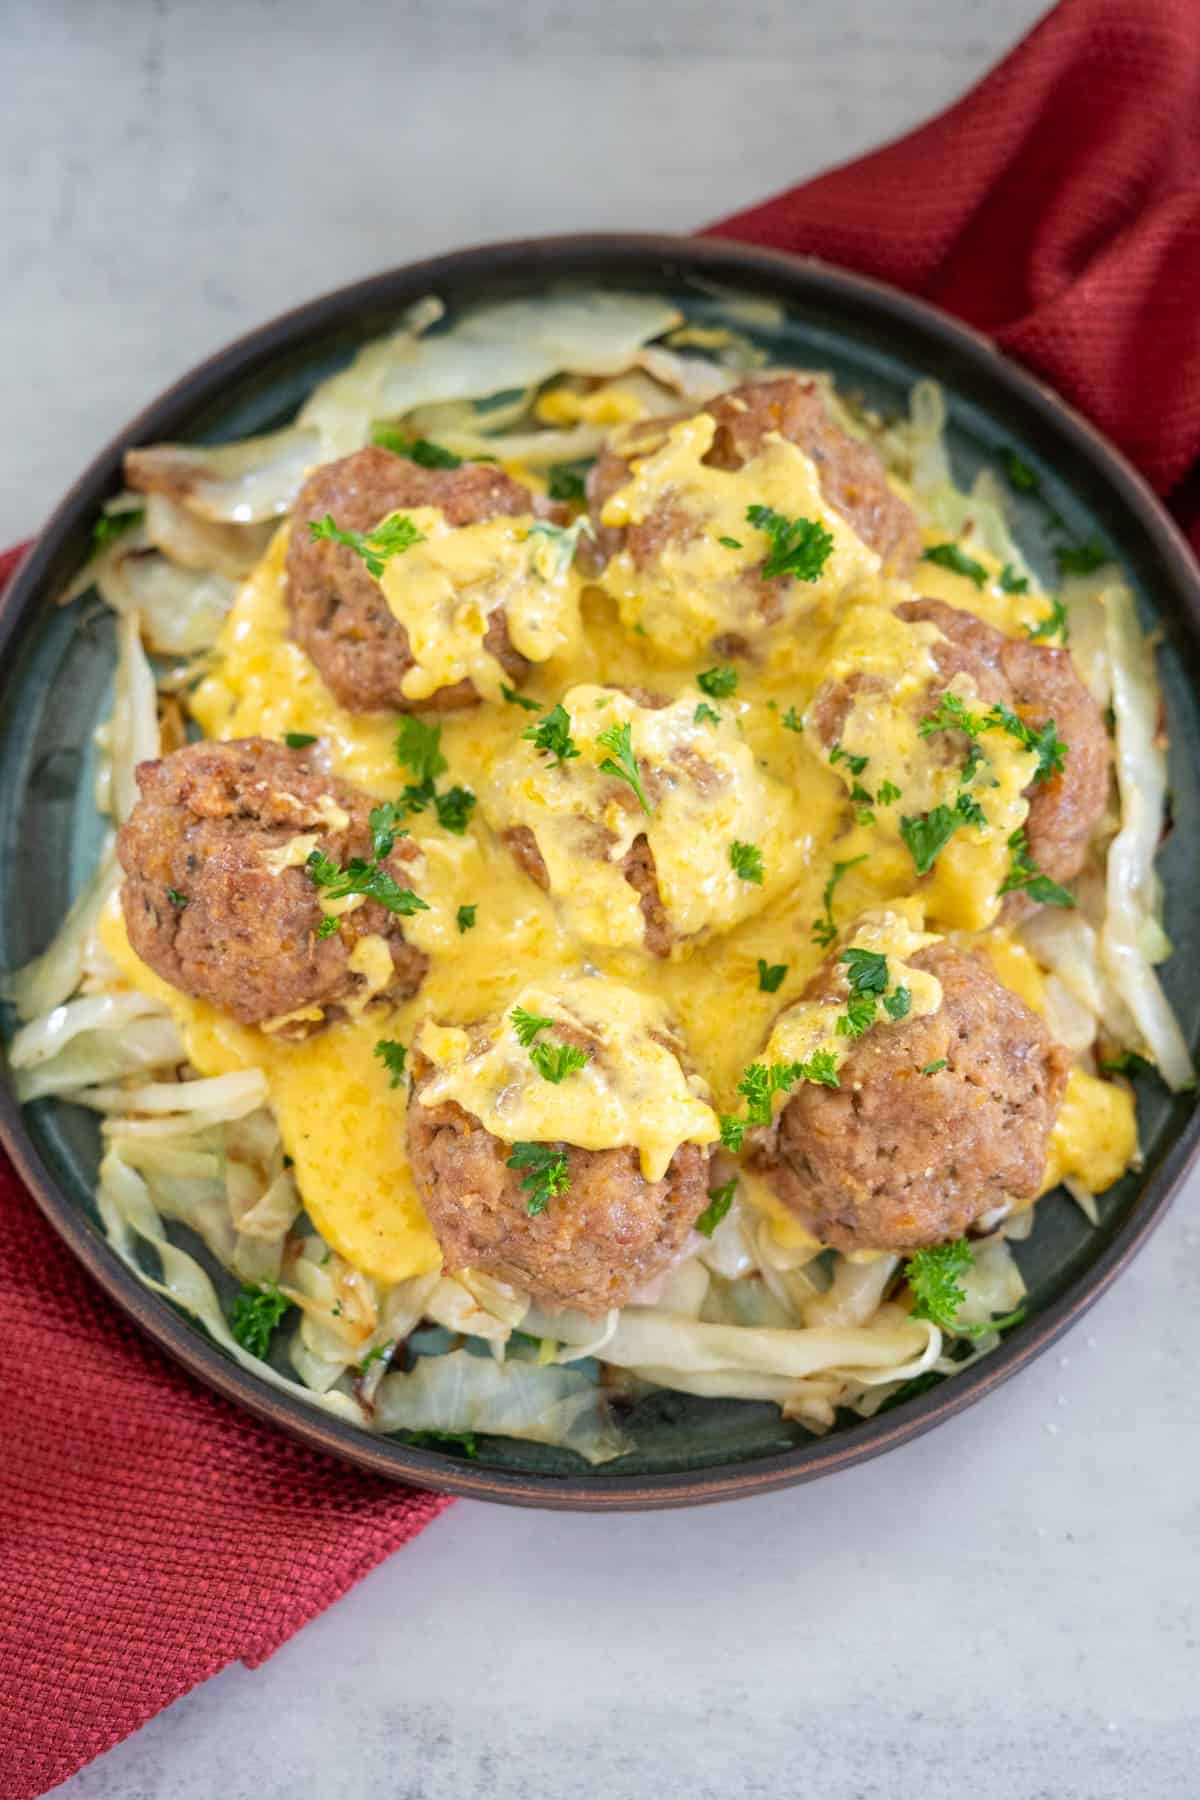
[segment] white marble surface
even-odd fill
[[[59,1790],[74,1800],[381,1800],[584,1795],[822,1796],[822,1800],[1193,1800],[1200,1705],[1198,1586],[1200,1420],[1192,1322],[1200,1302],[1194,1189],[1127,1277],[1059,1351],[973,1413],[895,1456],[806,1490],[698,1513],[602,1519],[459,1506],[255,1673],[232,1668]],[[971,82],[1041,10],[1032,0],[846,0],[832,8],[768,0],[553,5],[553,0],[196,4],[158,0],[45,0],[6,12],[0,237],[7,249],[0,403],[9,445],[0,539],[27,531],[104,437],[167,378],[279,307],[384,264],[489,236],[589,226],[689,227],[902,129]]]

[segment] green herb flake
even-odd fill
[[[571,735],[570,718],[564,706],[560,702],[543,716],[536,725],[528,727],[522,734],[523,738],[534,743],[538,751],[553,758],[553,766],[560,767],[571,759],[579,757],[580,753]]]
[[[101,514],[92,528],[92,551],[98,551],[141,524],[145,516],[145,508],[138,508]]]
[[[1069,640],[1069,620],[1065,605],[1060,596],[1051,597],[1049,614],[1035,625],[1026,627],[1028,637],[1034,641],[1058,638],[1065,645]]]
[[[273,1333],[293,1304],[279,1289],[274,1282],[267,1281],[260,1284],[245,1284],[233,1301],[229,1316],[230,1330],[236,1342],[251,1355],[261,1359],[266,1357]]]
[[[747,521],[766,534],[772,546],[762,564],[762,573],[767,580],[785,577],[809,583],[818,580],[834,548],[834,536],[818,521],[800,517],[790,520],[766,505],[752,505],[747,510]]]
[[[782,726],[789,731],[799,734],[803,732],[804,726],[804,720],[793,705],[788,707],[781,719]]]
[[[905,1264],[904,1276],[913,1297],[912,1318],[928,1320],[942,1330],[956,1335],[978,1337],[1012,1328],[1024,1318],[1024,1309],[1020,1308],[1009,1314],[980,1324],[965,1324],[957,1318],[967,1298],[960,1282],[974,1264],[974,1256],[968,1242],[960,1240],[916,1252]]]
[[[457,928],[460,934],[474,928],[476,924],[477,904],[465,904],[458,907],[456,917]]]
[[[398,763],[409,768],[418,780],[432,780],[449,768],[440,748],[441,726],[430,726],[415,715],[408,714],[401,719],[395,743],[395,755]]]
[[[652,811],[641,782],[637,761],[632,749],[630,722],[611,727],[598,735],[597,742],[603,748],[612,752],[611,756],[605,757],[598,765],[599,770],[627,783],[634,793],[644,813],[649,815]]]
[[[911,1007],[911,992],[906,986],[898,985],[892,992],[883,997],[883,1004],[890,1017],[895,1021],[901,1020],[909,1014]]]
[[[1035,903],[1068,908],[1075,907],[1075,899],[1067,889],[1044,874],[1029,853],[1026,831],[1023,827],[1010,836],[1008,841],[1011,854],[1010,871],[999,890],[1000,894],[1022,889]]]
[[[1087,576],[1114,559],[1108,545],[1094,537],[1081,544],[1065,544],[1057,546],[1054,553],[1060,572],[1065,576]]]
[[[867,852],[855,858],[833,864],[830,876],[825,885],[822,898],[823,914],[812,923],[812,940],[822,947],[829,947],[837,938],[837,929],[832,912],[832,902],[838,885],[849,870],[867,860]]]
[[[540,703],[528,697],[521,695],[508,685],[501,683],[501,689],[502,697],[506,703],[527,711],[536,712],[540,710]]]
[[[960,793],[953,807],[941,803],[923,815],[901,817],[899,834],[910,851],[918,877],[927,874],[955,832],[964,824],[986,825],[986,818],[977,802],[964,793]]]
[[[428,904],[410,889],[400,887],[392,874],[375,862],[369,863],[353,858],[344,870],[318,850],[314,850],[307,859],[306,868],[315,886],[325,889],[327,899],[336,900],[359,894],[385,907],[389,912],[406,917],[423,910],[429,910]],[[332,935],[326,920],[318,935]]]
[[[307,748],[318,741],[316,734],[312,734],[300,732],[289,732],[285,734],[284,741],[287,747],[294,750]]]
[[[583,459],[576,461],[551,465],[548,476],[548,496],[555,501],[582,503],[586,497],[586,477],[593,465],[593,459]]]
[[[734,873],[742,880],[755,885],[763,885],[764,871],[762,854],[758,847],[751,843],[734,840],[729,846],[729,860]]]
[[[718,541],[722,546],[732,550],[739,550],[743,548],[742,542],[730,536],[724,536],[719,537]]]
[[[189,905],[189,897],[173,887],[169,886],[166,889],[167,898],[171,906],[181,911]]]
[[[1027,577],[1019,575],[1011,564],[1006,562],[1003,566],[999,579],[999,586],[1002,592],[1013,595],[1027,594],[1029,590],[1029,582]]]
[[[590,1052],[571,1045],[555,1045],[539,1042],[532,1045],[529,1052],[531,1063],[544,1080],[555,1085],[559,1084],[569,1075],[582,1069],[590,1059]]]
[[[947,1062],[945,1058],[941,1058],[933,1061],[923,1066],[920,1072],[923,1076],[928,1076],[939,1072],[947,1066]]]
[[[884,806],[893,804],[901,798],[901,789],[895,784],[889,780],[884,780],[877,789],[876,803]]]
[[[700,672],[696,677],[696,685],[709,697],[715,699],[727,699],[737,690],[739,677],[737,669],[733,665],[721,664]]]
[[[715,726],[721,724],[721,715],[705,702],[697,704],[693,717],[693,722],[697,724],[708,722]]]
[[[341,530],[328,512],[322,520],[308,522],[311,539],[328,541],[350,549],[363,560],[370,575],[377,580],[381,578],[387,561],[426,539],[407,514],[397,512],[389,515],[368,533]]]
[[[372,434],[373,443],[428,469],[458,469],[464,459],[442,446],[421,437],[413,438],[398,428],[382,424],[374,427]]]
[[[526,1211],[529,1216],[537,1216],[545,1211],[550,1199],[569,1191],[569,1162],[565,1152],[540,1143],[517,1141],[505,1166],[520,1171],[526,1171],[519,1185],[527,1197]]]
[[[832,767],[843,763],[854,778],[860,776],[868,765],[869,757],[865,755],[854,755],[844,750],[839,740],[835,741],[829,752],[829,761]]]
[[[529,1048],[542,1030],[552,1027],[555,1022],[552,1017],[532,1014],[527,1009],[517,1006],[512,1009],[510,1016],[518,1041],[523,1048]]]
[[[391,1077],[390,1086],[394,1089],[399,1086],[404,1076],[407,1048],[397,1040],[379,1039],[374,1046],[374,1055],[382,1061]]]
[[[772,994],[778,991],[788,971],[788,965],[770,965],[760,957],[757,963],[759,991]]]
[[[1010,486],[1018,493],[1034,495],[1040,493],[1040,479],[1036,471],[1020,455],[1014,448],[1007,448],[1003,454],[1005,473]]]
[[[470,790],[461,786],[455,786],[435,795],[434,800],[439,824],[454,835],[465,835],[476,801],[476,795]]]
[[[948,542],[935,545],[924,550],[922,559],[968,578],[978,589],[982,589],[987,581],[987,570],[982,564],[965,553],[959,545]]]
[[[707,1238],[711,1239],[717,1227],[729,1212],[735,1195],[738,1183],[736,1176],[719,1187],[709,1190],[709,1204],[695,1221],[694,1228]]]

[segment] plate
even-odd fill
[[[1200,1028],[1200,914],[1184,903],[1200,829],[1200,578],[1187,546],[1145,483],[1089,424],[984,339],[919,301],[822,263],[718,242],[616,234],[494,244],[391,271],[333,292],[269,323],[202,364],[151,404],[93,462],[58,507],[0,606],[0,967],[14,967],[43,949],[95,860],[101,830],[91,802],[91,732],[106,712],[114,657],[112,625],[93,600],[59,610],[52,601],[83,561],[100,504],[119,488],[121,455],[131,445],[176,438],[213,442],[266,432],[290,420],[314,384],[346,363],[363,342],[392,328],[410,302],[434,292],[452,309],[565,284],[654,291],[702,308],[719,295],[770,301],[783,309],[783,324],[753,332],[772,359],[832,370],[839,384],[886,413],[900,411],[915,380],[933,375],[947,391],[951,455],[960,480],[1013,446],[1042,472],[1044,492],[1079,542],[1097,533],[1113,545],[1137,594],[1144,621],[1164,624],[1163,681],[1170,721],[1173,830],[1160,859],[1175,950],[1164,981],[1191,1045]],[[769,1405],[655,1393],[627,1421],[633,1452],[593,1472],[565,1451],[484,1438],[476,1462],[371,1436],[275,1390],[236,1364],[184,1315],[142,1286],[105,1243],[91,1197],[99,1151],[96,1120],[81,1109],[45,1100],[20,1113],[7,1082],[0,1089],[0,1135],[46,1216],[119,1306],[198,1377],[249,1410],[316,1446],[382,1475],[496,1501],[582,1509],[631,1509],[708,1502],[811,1480],[902,1444],[981,1398],[1042,1352],[1096,1300],[1147,1239],[1196,1150],[1200,1131],[1191,1095],[1172,1099],[1152,1080],[1138,1090],[1145,1167],[1102,1196],[1096,1229],[1061,1192],[1039,1203],[1035,1233],[1014,1250],[1029,1289],[1028,1319],[965,1373],[868,1421],[850,1420],[819,1439]],[[1027,499],[1017,532],[1036,569],[1050,575],[1043,511]]]

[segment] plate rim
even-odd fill
[[[852,302],[886,322],[941,339],[1015,395],[1105,477],[1164,562],[1170,591],[1163,617],[1194,658],[1200,655],[1200,572],[1184,537],[1144,478],[1094,425],[1037,376],[1006,358],[989,338],[930,303],[824,260],[712,237],[606,231],[500,240],[396,266],[327,291],[264,322],[201,360],[141,409],[91,461],[57,504],[0,598],[0,657],[16,646],[95,513],[114,485],[125,448],[167,434],[169,422],[309,336],[375,308],[396,310],[425,291],[512,276],[570,279],[592,272],[596,277],[698,275]],[[1056,1300],[972,1368],[887,1414],[844,1428],[829,1438],[742,1462],[646,1475],[533,1475],[470,1464],[364,1432],[272,1387],[233,1361],[142,1283],[67,1196],[43,1161],[7,1080],[0,1082],[0,1141],[46,1220],[123,1313],[207,1387],[288,1434],[370,1473],[471,1498],[562,1510],[631,1511],[711,1503],[806,1483],[897,1449],[979,1401],[1047,1350],[1098,1301],[1151,1237],[1200,1150],[1200,1111],[1194,1109],[1146,1175],[1132,1212],[1093,1261]]]

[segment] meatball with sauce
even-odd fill
[[[125,873],[121,899],[130,944],[146,964],[175,988],[213,1003],[247,1026],[275,1022],[287,1034],[302,1033],[373,998],[404,999],[418,990],[428,964],[424,954],[405,940],[400,916],[372,898],[343,910],[331,935],[320,935],[324,915],[306,861],[314,849],[344,869],[352,858],[372,862],[371,799],[319,769],[310,756],[263,739],[193,743],[136,770],[141,797],[117,837],[118,856]],[[381,864],[402,891],[412,886],[409,865],[418,853],[407,838],[399,838]]]
[[[878,553],[889,572],[907,576],[921,557],[921,532],[911,508],[893,491],[877,453],[868,445],[851,438],[832,418],[818,384],[794,374],[744,384],[710,401],[705,409],[716,421],[716,434],[703,461],[716,468],[736,471],[757,454],[773,434],[796,444],[817,466],[823,496],[869,547]],[[610,449],[599,458],[588,480],[588,501],[593,518],[598,521],[606,500],[629,480],[631,460],[656,448],[677,418],[651,419],[629,429],[620,450]],[[622,531],[599,526],[600,549],[609,557],[626,543],[636,567],[642,568],[658,558],[666,544],[692,529],[689,522],[668,500],[647,519]],[[766,591],[778,584],[764,583]]]
[[[312,472],[297,498],[286,564],[286,596],[293,637],[311,659],[334,696],[350,710],[451,710],[474,704],[479,697],[470,681],[459,681],[417,701],[405,695],[402,684],[413,663],[407,631],[390,610],[381,587],[354,550],[333,541],[312,539],[307,526],[330,515],[340,529],[367,533],[392,512],[423,507],[438,507],[453,528],[497,518],[547,512],[527,489],[492,464],[466,463],[455,469],[426,468],[380,447],[368,447]],[[518,686],[531,666],[510,643],[503,607],[491,613],[483,645]]]
[[[941,942],[919,952],[910,963],[938,977],[944,994],[938,1011],[892,1024],[876,1024],[854,1043],[840,1069],[838,1088],[801,1083],[750,1153],[750,1166],[821,1242],[839,1249],[905,1252],[959,1238],[997,1207],[1032,1200],[1042,1188],[1050,1134],[1063,1093],[1069,1057],[1020,999],[998,981],[987,961]],[[806,999],[835,996],[837,960],[831,957],[806,989]]]

